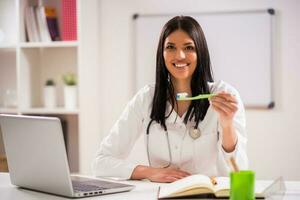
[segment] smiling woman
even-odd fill
[[[187,123],[189,117],[195,117],[196,126],[197,128],[199,122],[204,119],[206,113],[210,103],[206,100],[192,102],[186,101],[176,102],[174,98],[168,98],[167,95],[174,97],[178,93],[186,92],[188,96],[202,94],[210,93],[208,83],[213,81],[210,63],[209,53],[205,37],[200,25],[198,23],[194,18],[187,16],[177,16],[166,23],[160,36],[157,53],[156,74],[156,89],[153,100],[153,107],[151,115],[151,118],[161,122],[164,127],[165,115],[164,111],[166,107],[165,102],[166,98],[181,118],[186,111],[187,113],[184,118],[185,123]],[[167,87],[167,92],[163,89]]]
[[[165,64],[167,69],[171,75],[171,80],[173,84],[178,86],[183,85],[187,85],[191,82],[192,76],[196,68],[197,62],[197,54],[195,50],[195,46],[193,41],[187,33],[181,30],[177,30],[169,35],[165,40],[163,57],[164,55]],[[189,102],[178,102],[181,106],[175,108],[179,116],[181,117],[187,109],[189,105]],[[177,88],[183,91],[176,91],[177,93],[186,91],[190,96],[191,94],[190,88]],[[182,108],[180,110],[177,108]]]
[[[193,41],[186,32],[179,30],[169,35],[170,36],[166,38],[164,46],[164,51],[163,55],[165,60],[165,64],[168,70],[172,76],[172,81],[177,81],[175,80],[184,81],[191,81],[192,76],[197,64],[197,54],[195,50],[195,46]]]
[[[188,16],[177,16],[168,21],[163,28],[159,40],[156,59],[156,78],[155,85],[147,85],[139,91],[129,103],[109,134],[103,141],[93,164],[94,173],[98,176],[110,176],[131,179],[148,179],[155,182],[172,182],[190,175],[200,173],[209,176],[227,176],[229,171],[226,159],[234,157],[241,169],[246,169],[248,165],[247,156],[245,152],[246,144],[244,107],[237,91],[232,87],[224,82],[213,82],[209,54],[204,34],[196,20]],[[130,163],[126,159],[134,144],[142,133],[146,138],[146,146],[149,166]],[[189,100],[181,101],[176,101],[176,93],[184,93],[192,96],[212,93],[210,100],[201,98],[194,101]]]

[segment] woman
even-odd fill
[[[148,179],[155,182],[172,182],[195,173],[204,174],[208,176],[227,176],[230,169],[227,161],[229,157],[234,157],[239,167],[243,169],[247,168],[246,141],[244,107],[236,90],[224,82],[213,83],[209,54],[204,34],[199,24],[193,18],[186,16],[177,16],[166,23],[162,30],[158,45],[156,67],[156,79],[155,86],[148,85],[141,89],[128,104],[118,121],[114,125],[110,133],[103,141],[93,164],[93,169],[96,176],[115,176],[130,179]],[[125,160],[134,144],[140,135],[144,135],[146,139],[146,144],[149,166],[131,164]],[[186,92],[191,96],[212,93],[217,94],[209,99],[191,101],[176,101],[176,93]]]

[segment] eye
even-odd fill
[[[185,49],[191,51],[195,50],[195,47],[191,45],[187,46],[186,45]]]
[[[169,50],[173,50],[176,49],[174,45],[168,45],[164,48],[166,49]]]

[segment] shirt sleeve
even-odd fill
[[[236,98],[238,102],[238,109],[235,115],[233,120],[234,126],[237,136],[237,143],[234,150],[231,152],[227,152],[223,149],[222,142],[223,133],[221,128],[219,124],[218,129],[219,133],[218,150],[218,158],[217,162],[218,162],[217,166],[219,173],[220,176],[228,176],[228,175],[231,170],[230,166],[228,162],[229,158],[232,157],[234,158],[236,162],[240,169],[248,169],[248,159],[246,151],[247,137],[245,126],[246,126],[245,113],[245,111],[243,103],[238,92],[233,87],[229,86],[222,90],[224,90],[234,95],[235,95]]]
[[[112,128],[109,135],[103,139],[103,140],[92,164],[92,170],[95,176],[116,177],[120,178],[129,179],[136,165],[126,160],[137,139],[138,139],[141,134],[143,117],[142,107],[145,102],[147,86],[139,91],[127,105],[125,109],[117,121]]]

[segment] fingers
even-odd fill
[[[177,169],[170,169],[170,167],[166,173],[165,180],[165,181],[169,182],[173,182],[180,179],[184,178],[191,175],[190,173]]]
[[[182,176],[190,176],[191,174],[189,172],[183,171],[179,169],[174,169],[174,172],[177,173]]]
[[[174,169],[170,169],[166,171],[165,170],[164,174],[167,178],[169,176],[171,177],[175,177],[173,178],[180,179],[186,177],[190,175],[189,173]]]
[[[165,177],[171,177],[177,180],[181,179],[186,177],[187,176],[182,176],[178,174],[170,174]]]
[[[218,106],[216,106],[213,102],[212,105],[215,111],[222,115],[227,115],[227,112],[226,112],[221,108]]]
[[[171,168],[154,168],[152,169],[154,173],[151,173],[148,178],[150,180],[154,182],[173,182],[180,179],[184,178],[191,175],[190,173],[183,171],[179,169],[173,168],[169,167]]]
[[[173,173],[170,173],[170,175],[178,179],[184,178],[188,176],[190,176],[182,173],[175,172],[171,172]]]
[[[230,103],[231,104],[216,101],[212,101],[212,106],[218,111],[222,112],[222,114],[226,114],[226,115],[234,113],[237,111],[238,107],[236,104]]]
[[[223,91],[219,93],[215,96],[213,97],[218,97],[223,99],[227,101],[228,102],[237,103],[237,101],[235,96],[229,93]]]
[[[167,176],[161,181],[164,182],[169,183],[179,180],[179,179],[172,176]]]
[[[212,105],[216,111],[222,114],[227,115],[231,114],[236,112],[238,108],[237,101],[234,95],[228,94],[230,93],[221,92],[209,99],[211,100]]]

